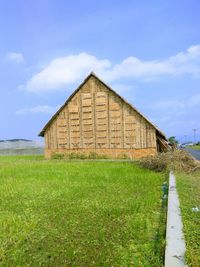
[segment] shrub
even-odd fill
[[[74,152],[70,153],[67,155],[68,160],[69,159],[76,159],[77,158],[77,154]]]
[[[89,159],[108,159],[108,156],[103,154],[99,154],[95,152],[90,152],[88,156],[86,157]]]
[[[87,155],[83,153],[77,153],[77,159],[87,159]]]
[[[60,153],[56,153],[52,155],[52,159],[63,159],[64,158],[64,154]]]
[[[97,159],[108,159],[109,157],[107,155],[103,154],[97,154]]]
[[[97,159],[98,158],[98,154],[95,152],[90,152],[88,156],[88,159]]]

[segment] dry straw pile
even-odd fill
[[[141,166],[146,168],[160,172],[163,171],[167,171],[171,170],[178,171],[183,171],[187,173],[191,173],[196,171],[200,171],[200,163],[190,155],[187,151],[176,149],[177,150],[166,152],[168,153],[160,153],[156,156],[150,156],[142,159],[138,161]]]

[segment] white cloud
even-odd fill
[[[46,114],[54,114],[60,107],[60,105],[54,107],[46,105],[38,105],[38,106],[31,108],[26,108],[20,109],[15,112],[16,115],[20,115],[33,114],[41,113]]]
[[[82,53],[78,55],[72,55],[65,57],[53,59],[43,70],[32,77],[27,83],[25,87],[28,91],[32,92],[36,92],[54,90],[61,88],[66,84],[70,84],[75,82],[81,78],[94,69],[98,71],[98,70],[103,69],[110,67],[110,62],[107,60],[99,60],[95,57],[86,53]]]
[[[108,59],[99,59],[87,53],[83,53],[76,55],[71,55],[64,57],[54,59],[45,67],[39,72],[32,76],[32,77],[23,88],[28,91],[33,92],[39,92],[44,91],[57,90],[64,87],[65,85],[74,83],[78,81],[91,71],[95,72],[107,82],[115,82],[121,79],[151,80],[159,77],[168,75],[172,76],[183,75],[189,75],[193,77],[200,78],[200,45],[188,47],[187,52],[181,52],[167,59],[161,60],[155,60],[145,61],[132,56],[125,59],[120,64],[112,65]]]
[[[21,63],[24,62],[24,57],[22,53],[11,52],[7,54],[7,59],[11,61],[13,61],[17,63]]]
[[[143,61],[135,57],[129,57],[125,59],[122,63],[116,65],[110,70],[106,73],[108,79],[115,80],[121,78],[134,78],[150,79],[155,78],[159,76],[166,75],[173,75],[171,76],[179,75],[183,75],[188,74],[193,76],[200,77],[200,44],[195,46],[191,46],[186,52],[182,52],[165,60],[161,60]]]

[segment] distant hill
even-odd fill
[[[33,140],[23,139],[10,139],[6,140],[0,140],[0,142],[16,142],[21,141],[30,142]]]
[[[44,143],[39,141],[30,140],[24,139],[11,139],[9,140],[0,140],[0,155],[25,155],[30,154],[28,155],[37,154],[43,154],[44,150]]]

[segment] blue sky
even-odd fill
[[[37,134],[52,115],[90,71],[94,71],[100,77],[144,114],[163,131],[169,136],[174,135],[184,140],[193,138],[193,129],[197,129],[197,138],[200,139],[200,15],[200,2],[196,0],[164,1],[133,1],[123,0],[93,1],[37,0],[33,1],[19,0],[8,1],[0,0],[0,7],[0,139],[20,138],[37,139]]]

